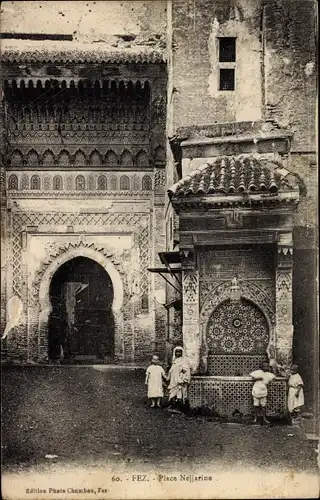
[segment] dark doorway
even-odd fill
[[[50,286],[50,298],[52,306],[52,310],[49,321],[49,359],[54,360],[61,359],[77,362],[112,362],[114,349],[114,320],[112,312],[112,305],[114,293],[111,279],[104,269],[96,262],[84,257],[77,257],[62,265],[53,276]]]

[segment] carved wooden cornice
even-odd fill
[[[293,243],[292,232],[288,232],[284,233],[280,233],[278,237],[277,254],[277,265],[278,269],[291,269],[293,264]]]
[[[9,64],[20,63],[29,64],[38,63],[47,64],[51,63],[60,64],[83,64],[92,63],[97,64],[101,63],[110,64],[127,64],[131,63],[142,64],[157,64],[166,62],[166,54],[164,50],[158,50],[148,47],[140,47],[133,49],[125,48],[121,50],[113,50],[110,48],[107,50],[94,50],[94,48],[83,50],[74,48],[73,50],[47,50],[42,47],[41,50],[34,48],[23,49],[19,50],[12,48],[7,48],[4,46],[2,53],[2,64]]]

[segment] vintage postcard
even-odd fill
[[[180,0],[1,1],[1,132],[1,343],[2,383],[2,493],[5,500],[238,499],[316,498],[319,494],[319,400],[318,271],[316,117],[318,81],[316,0]]]

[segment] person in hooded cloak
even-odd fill
[[[168,376],[169,386],[168,384],[169,396],[169,401],[171,408],[184,409],[188,399],[188,387],[191,381],[191,372],[189,364],[187,359],[184,355],[184,351],[182,347],[179,346],[174,348],[173,354],[172,365],[169,371]]]

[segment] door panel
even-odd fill
[[[113,291],[111,279],[101,266],[92,260],[84,258],[76,258],[63,265],[58,271],[52,280],[51,293],[51,299],[53,306],[50,325],[51,352],[57,354],[59,350],[57,343],[62,342],[66,357],[89,356],[95,356],[99,359],[113,355],[114,337],[114,324],[112,311]]]

